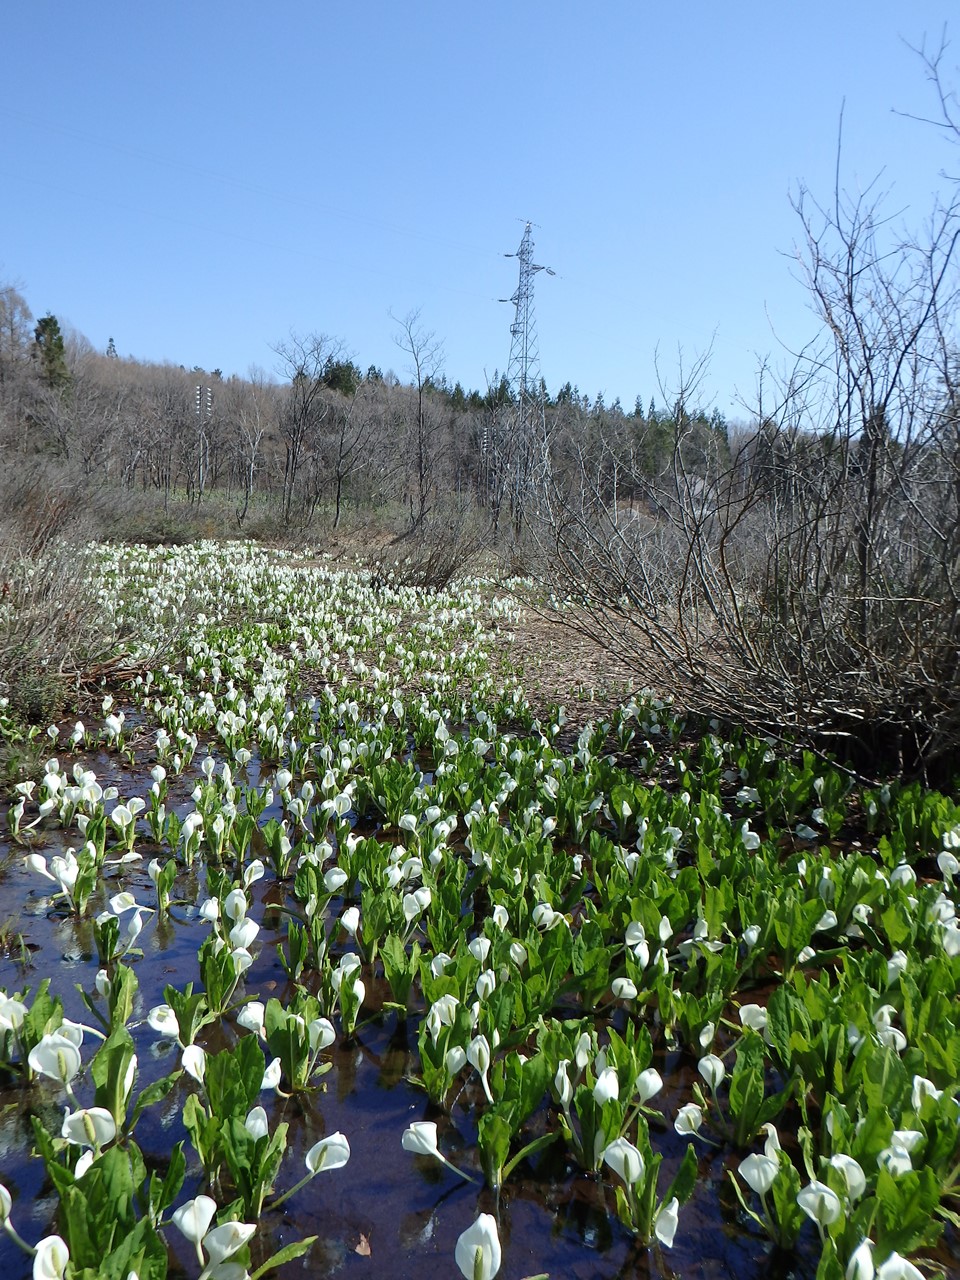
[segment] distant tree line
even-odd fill
[[[292,335],[275,344],[275,372],[224,377],[221,371],[120,357],[112,336],[102,353],[78,333],[63,331],[55,314],[35,319],[19,288],[0,284],[0,443],[7,466],[40,458],[96,483],[201,506],[214,495],[231,499],[241,528],[254,504],[270,503],[285,526],[339,526],[347,509],[390,509],[403,529],[417,530],[453,504],[498,513],[508,483],[500,460],[508,454],[513,402],[507,377],[496,375],[486,390],[466,389],[443,374],[441,345],[414,314],[398,322],[397,340],[409,381],[370,365],[365,372],[340,341],[323,334]],[[616,458],[623,473],[657,475],[670,463],[676,412],[643,407],[639,396],[632,413],[584,395],[568,381],[555,396],[542,387],[551,474],[558,482],[574,484],[585,466],[605,489],[618,484]],[[696,412],[682,422],[701,445],[727,437],[722,417]],[[639,486],[630,482],[621,492],[626,501],[639,501]]]

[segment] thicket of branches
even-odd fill
[[[115,658],[122,640],[112,617],[104,616],[92,580],[90,559],[82,547],[90,530],[75,488],[65,483],[62,476],[51,475],[41,461],[28,468],[6,470],[0,478],[0,693],[10,713],[28,724],[45,725],[75,693],[81,680],[91,675],[91,669]]]
[[[680,381],[670,463],[655,475],[615,439],[602,439],[595,457],[579,457],[579,486],[555,485],[539,529],[553,583],[574,625],[599,638],[689,708],[831,749],[863,770],[918,769],[951,779],[960,746],[960,350],[958,346],[960,199],[936,206],[923,233],[908,235],[885,218],[882,198],[870,193],[848,198],[838,186],[829,205],[820,205],[802,188],[795,202],[802,233],[798,259],[806,288],[822,323],[822,339],[797,355],[788,378],[761,395],[753,428],[703,446],[695,440],[685,410],[700,373]],[[960,140],[955,104],[939,78],[943,50],[926,62],[949,131]]]

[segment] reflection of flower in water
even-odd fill
[[[405,1215],[400,1222],[399,1234],[401,1247],[406,1250],[414,1251],[428,1243],[432,1240],[436,1232],[437,1222],[437,1215],[435,1210],[431,1209]]]
[[[3,1106],[0,1110],[0,1160],[12,1155],[21,1156],[25,1146],[32,1140],[33,1132],[31,1117],[31,1106],[28,1098]]]

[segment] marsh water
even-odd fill
[[[252,1245],[254,1266],[283,1245],[311,1234],[319,1237],[307,1257],[280,1268],[279,1276],[447,1280],[456,1273],[454,1251],[457,1237],[482,1210],[496,1215],[503,1247],[502,1276],[510,1280],[537,1275],[588,1280],[654,1276],[787,1280],[814,1276],[816,1249],[811,1225],[797,1254],[782,1257],[744,1216],[727,1176],[741,1157],[727,1149],[698,1143],[700,1179],[692,1200],[682,1208],[673,1249],[640,1247],[617,1219],[611,1176],[585,1174],[566,1158],[559,1143],[515,1169],[497,1197],[484,1187],[475,1144],[478,1087],[465,1086],[447,1115],[433,1108],[417,1083],[416,996],[407,1018],[385,1005],[382,972],[365,966],[366,1001],[356,1035],[331,1047],[331,1068],[311,1093],[292,1097],[261,1094],[271,1126],[289,1121],[290,1145],[277,1183],[278,1193],[300,1179],[304,1154],[319,1137],[340,1130],[350,1139],[351,1157],[346,1167],[318,1176],[276,1211],[266,1210]],[[160,851],[144,833],[137,841],[142,860],[124,868],[100,887],[83,919],[73,918],[51,894],[54,886],[23,864],[25,852],[57,853],[69,843],[58,827],[35,831],[24,843],[6,842],[0,888],[0,914],[6,945],[0,964],[0,986],[9,993],[33,990],[47,977],[71,1019],[91,1023],[78,989],[93,994],[99,965],[91,920],[121,886],[146,905],[157,901],[145,864]],[[163,1000],[163,987],[198,981],[197,952],[209,929],[196,909],[206,892],[200,863],[179,873],[168,915],[150,915],[137,942],[143,953],[131,959],[140,988],[131,1029],[138,1047],[139,1089],[178,1066],[179,1048],[146,1026],[146,1011]],[[33,1242],[56,1229],[57,1198],[32,1147],[32,1116],[58,1134],[66,1099],[57,1084],[40,1080],[29,1084],[12,1071],[0,1076],[0,1179],[13,1194],[13,1221],[22,1238]],[[293,994],[277,950],[286,933],[287,888],[269,873],[253,887],[252,917],[261,925],[253,966],[245,976],[245,996],[286,1001]],[[185,1074],[163,1102],[145,1112],[135,1136],[151,1167],[162,1170],[175,1143],[186,1136],[181,1119],[183,1103],[194,1084]],[[404,1152],[400,1135],[412,1120],[436,1119],[444,1154],[478,1179],[469,1183],[433,1160]],[[660,1048],[654,1061],[668,1085],[658,1104],[668,1117],[688,1098],[695,1064],[681,1053]],[[136,794],[151,764],[147,758],[128,774],[112,755],[95,753],[81,758],[104,785],[116,782],[122,795]],[[174,1226],[164,1228],[174,1277],[198,1275],[197,1260]],[[0,1240],[0,1268],[6,1280],[30,1276],[31,1260],[4,1235]],[[668,1124],[651,1134],[671,1175],[688,1144]],[[208,1053],[231,1044],[238,1032],[229,1016],[200,1035]],[[168,806],[188,813],[197,769],[172,780]],[[181,1200],[207,1189],[188,1143],[188,1169]],[[83,1074],[75,1086],[79,1102],[89,1105],[93,1087]],[[542,1129],[556,1124],[556,1116],[545,1103],[535,1120]],[[939,1255],[947,1264],[957,1237],[951,1236]],[[255,758],[246,768],[249,782],[257,781]],[[61,751],[61,766],[72,769],[73,760]],[[93,1054],[92,1037],[84,1046],[85,1061]]]

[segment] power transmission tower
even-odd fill
[[[515,316],[511,328],[511,348],[506,377],[512,401],[512,412],[506,425],[506,436],[500,462],[501,482],[505,484],[515,529],[519,533],[525,511],[536,496],[548,473],[549,467],[542,382],[534,307],[534,276],[542,270],[553,276],[555,271],[533,262],[532,222],[526,221],[524,234],[517,252],[503,256],[519,258],[520,267],[518,288],[508,301],[515,306]]]

